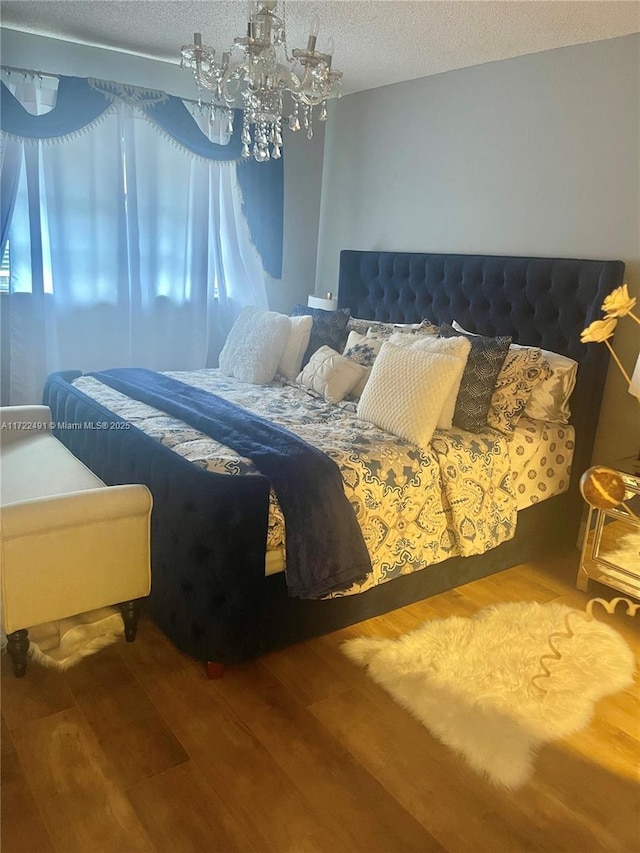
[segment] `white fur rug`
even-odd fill
[[[640,531],[631,531],[618,538],[615,549],[607,549],[601,550],[601,554],[602,558],[607,560],[615,565],[632,570],[636,569],[640,561]]]
[[[536,750],[547,741],[559,739],[588,726],[597,700],[631,685],[636,662],[626,641],[612,628],[595,620],[588,623],[574,613],[570,622],[576,636],[553,641],[563,657],[547,663],[552,677],[543,681],[546,693],[530,680],[541,671],[540,657],[551,653],[547,638],[554,632],[566,632],[564,617],[570,609],[562,605],[521,602],[490,606],[471,618],[459,617],[432,620],[398,639],[359,638],[346,641],[341,648],[356,663],[367,666],[369,675],[426,726],[432,734],[463,757],[475,769],[496,784],[511,788],[521,787],[531,777]]]
[[[92,654],[124,637],[124,629],[122,617],[118,609],[114,607],[106,607],[58,621],[46,623],[29,629],[29,638],[30,642],[28,654],[31,659],[46,667],[64,670],[79,663],[85,657]]]

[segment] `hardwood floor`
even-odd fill
[[[640,698],[638,678],[633,688],[599,702],[593,723],[581,733],[541,749],[532,782],[514,793],[493,788],[468,768],[340,652],[341,640],[358,635],[396,636],[431,618],[471,614],[491,603],[523,600],[560,601],[582,609],[590,596],[614,597],[614,591],[592,584],[588,595],[573,588],[578,556],[576,551],[550,562],[517,567],[352,627],[228,670],[221,681],[207,681],[200,665],[179,653],[149,619],[143,619],[136,643],[111,646],[62,675],[30,664],[26,677],[16,680],[3,656],[2,691],[2,853],[136,853],[140,851],[242,853],[398,853],[406,851],[568,851],[640,851],[640,804],[638,769],[640,754]],[[638,620],[618,614],[607,618],[640,653]]]

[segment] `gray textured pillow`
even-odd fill
[[[453,424],[465,430],[476,433],[484,431],[487,427],[487,418],[497,379],[504,362],[511,343],[511,337],[497,337],[493,338],[470,334],[465,336],[472,345],[465,368],[456,402]],[[445,337],[453,337],[461,334],[446,323],[440,326],[440,336]]]
[[[219,358],[220,371],[224,374],[245,382],[257,385],[269,384],[274,378],[291,333],[291,322],[288,316],[274,312],[261,310],[254,306],[245,307],[236,321],[229,334]]]
[[[328,346],[341,354],[348,334],[346,328],[350,315],[350,309],[338,309],[334,311],[329,311],[322,309],[316,309],[301,305],[295,305],[291,313],[292,317],[308,315],[312,317],[313,323],[308,346],[302,361],[302,367],[306,366],[314,352],[323,346]]]

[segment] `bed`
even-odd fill
[[[338,307],[366,320],[399,324],[456,322],[467,331],[485,336],[510,336],[515,343],[551,351],[574,359],[579,365],[571,403],[571,434],[575,441],[569,484],[563,492],[519,510],[514,535],[482,554],[452,557],[355,594],[310,599],[290,596],[283,571],[265,572],[265,552],[269,527],[270,480],[263,475],[218,473],[193,464],[77,387],[79,371],[66,371],[48,377],[43,402],[51,408],[56,435],[107,484],[144,483],[153,493],[152,544],[152,591],[148,604],[151,615],[180,650],[205,661],[228,664],[343,627],[530,559],[575,542],[581,513],[577,479],[590,462],[608,361],[607,348],[580,344],[580,331],[599,315],[604,297],[623,282],[624,264],[616,261],[378,252],[343,250],[340,259]]]

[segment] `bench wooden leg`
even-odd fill
[[[119,605],[122,615],[124,626],[125,638],[127,642],[133,642],[136,636],[139,611],[139,603],[136,599],[130,601],[124,602]]]
[[[28,629],[21,629],[7,634],[7,650],[12,660],[14,673],[16,677],[22,677],[26,674],[27,657],[27,653],[29,646]]]

